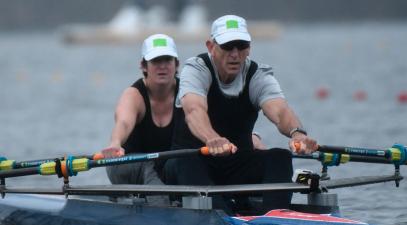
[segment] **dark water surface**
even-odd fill
[[[257,61],[272,65],[290,104],[302,120],[309,133],[322,144],[377,148],[389,148],[395,143],[407,144],[407,104],[400,104],[396,97],[407,88],[407,22],[392,23],[322,24],[290,26],[282,27],[280,38],[270,41],[254,41],[250,55]],[[69,46],[62,43],[58,33],[0,33],[0,156],[18,160],[46,158],[67,154],[91,154],[105,147],[108,143],[113,122],[113,113],[116,102],[123,89],[139,77],[140,44],[115,46],[111,45]],[[407,224],[407,183],[403,181],[398,189],[392,182],[330,191],[338,194],[342,212],[345,216],[375,224]],[[394,172],[394,166],[357,163],[350,163],[329,169],[332,179],[365,175],[388,175]],[[256,126],[268,146],[286,147],[288,140],[279,134],[270,122],[262,116]],[[8,185],[49,186],[59,187],[63,182],[54,176],[50,177],[31,176],[9,179]],[[98,168],[71,178],[71,184],[105,184],[109,182],[103,169]],[[178,43],[179,54],[182,61],[205,50],[203,43]],[[320,163],[308,160],[295,160],[295,168],[307,168],[320,171]],[[326,100],[315,98],[315,93],[324,86],[331,93]],[[356,92],[364,92],[367,98],[362,101],[353,100]],[[305,201],[304,196],[296,195],[294,201],[299,202]],[[407,174],[405,165],[400,172]]]

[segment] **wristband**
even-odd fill
[[[305,131],[303,128],[301,128],[298,127],[293,129],[289,132],[289,136],[292,137],[295,132],[297,132],[301,133],[305,135],[307,135],[306,129]]]
[[[257,132],[252,132],[252,135],[254,135],[258,137],[260,141],[261,139],[262,141],[262,139],[261,135]]]

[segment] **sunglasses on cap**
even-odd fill
[[[250,42],[248,41],[237,40],[235,41],[231,41],[220,45],[218,44],[222,50],[229,51],[233,50],[235,47],[239,50],[244,50],[250,47]]]

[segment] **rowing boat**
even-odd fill
[[[151,225],[160,224],[171,224],[186,225],[194,224],[198,225],[237,224],[249,224],[250,220],[254,224],[267,220],[269,224],[367,224],[361,222],[328,215],[304,213],[288,210],[273,210],[263,216],[247,217],[230,217],[218,210],[198,209],[189,209],[173,207],[157,207],[144,205],[138,201],[125,202],[121,203],[114,203],[98,199],[80,199],[38,195],[13,195],[11,194],[0,202],[0,224],[24,224],[28,225],[33,224],[51,225],[66,224],[79,224],[83,225],[92,224],[147,224]],[[319,221],[324,221],[324,223],[318,222]]]
[[[71,157],[58,158],[52,162],[41,160],[35,160],[28,163],[11,161],[4,158],[0,162],[0,192],[4,199],[0,199],[0,224],[100,224],[230,224],[234,225],[257,224],[367,224],[362,222],[341,218],[335,194],[327,193],[332,189],[391,181],[395,181],[397,186],[402,178],[399,172],[399,166],[407,164],[406,147],[401,145],[395,145],[386,150],[380,150],[356,148],[342,148],[326,146],[320,146],[319,151],[312,155],[295,157],[321,160],[323,167],[323,172],[327,173],[327,167],[351,161],[361,162],[394,164],[396,173],[385,176],[371,176],[330,180],[324,180],[317,174],[307,171],[296,173],[295,183],[287,183],[210,186],[148,185],[102,185],[70,186],[68,177],[91,168],[132,162],[175,157],[186,157],[193,154],[205,153],[205,149],[188,149],[162,153],[157,153],[134,156],[127,156],[111,159],[96,159],[92,156],[88,156],[78,159]],[[259,214],[255,207],[261,205],[261,198],[257,197],[262,192],[289,191],[308,195],[308,204],[292,204],[289,209],[282,209],[272,210],[265,214]],[[7,186],[4,179],[19,176],[34,175],[33,174],[49,175],[56,174],[64,178],[63,188],[17,187]],[[211,196],[220,194],[237,196],[242,195],[252,195],[247,199],[252,207],[237,212],[239,216],[230,216],[219,210],[212,209],[211,202]],[[149,205],[142,197],[150,195],[163,195],[161,194],[182,196],[182,203],[175,200],[171,206],[162,207]],[[65,169],[59,168],[61,165],[65,165]]]
[[[290,190],[294,192],[306,192],[310,190],[310,186],[304,184],[289,183],[283,184],[241,185],[217,186],[168,186],[128,185],[109,185],[70,187],[63,190],[55,189],[37,190],[35,194],[21,195],[21,193],[29,193],[29,188],[19,189],[3,188],[3,192],[7,192],[7,197],[0,201],[0,224],[105,224],[201,224],[256,224],[260,223],[265,224],[322,224],[317,221],[324,221],[323,224],[367,224],[357,221],[341,218],[337,207],[310,205],[292,205],[292,209],[298,211],[286,210],[273,210],[264,215],[232,217],[226,215],[223,211],[211,209],[209,196],[221,193],[251,193],[269,191]],[[113,202],[103,195],[115,195],[126,196],[138,194],[164,194],[184,194],[183,202],[190,202],[182,207],[169,206],[165,207],[150,206],[141,198],[134,197],[118,198],[122,200]],[[38,195],[50,192],[54,195]],[[62,196],[68,193],[70,194],[68,198]],[[334,215],[326,215],[320,213],[329,213]],[[90,197],[83,197],[86,195],[93,195]],[[305,213],[310,211],[314,213]]]

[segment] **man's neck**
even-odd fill
[[[234,81],[237,76],[237,74],[233,75],[229,74],[222,75],[221,73],[218,73],[219,77],[219,79],[222,83],[227,84],[232,83]]]
[[[160,101],[162,101],[168,98],[169,97],[173,98],[175,87],[175,78],[173,83],[172,81],[170,84],[165,84],[163,85],[159,84],[155,84],[148,82],[145,79],[145,84],[147,88],[149,96],[155,100]]]

